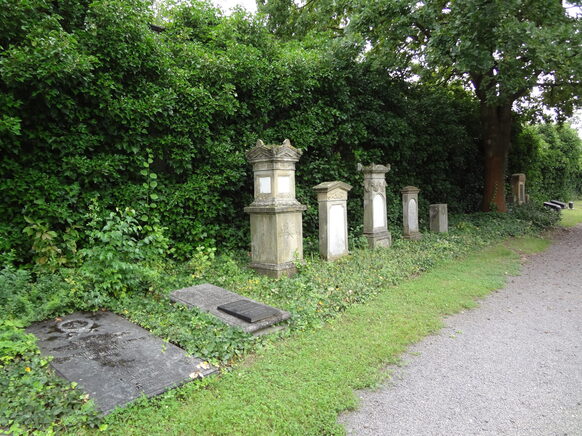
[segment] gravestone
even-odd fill
[[[319,205],[319,249],[321,257],[327,260],[334,260],[348,254],[347,200],[348,192],[352,189],[351,185],[338,181],[324,182],[312,188],[316,191]]]
[[[56,320],[49,320],[33,324],[27,330],[38,338],[38,345],[43,355],[55,356],[50,364],[58,374],[70,381],[74,382],[94,400],[97,408],[105,413],[134,400],[143,395],[151,397],[196,378],[201,378],[216,372],[216,369],[200,359],[189,355],[183,350],[176,346],[152,335],[146,330],[111,312],[100,312],[92,313],[78,312]]]
[[[286,275],[291,275],[296,272],[295,261],[303,259],[302,212],[307,208],[295,199],[295,165],[303,152],[291,146],[289,140],[285,140],[282,145],[265,145],[260,139],[255,146],[246,153],[248,161],[253,165],[254,177],[254,202],[243,210],[250,215],[251,233],[251,250],[252,260],[250,266],[258,272],[276,278]]]
[[[255,335],[260,335],[281,329],[277,324],[290,318],[290,314],[285,311],[259,303],[222,288],[209,284],[203,284],[173,291],[170,295],[170,300],[191,307],[196,307],[205,312],[212,314],[226,324],[239,328],[246,332]]]
[[[363,166],[358,164],[358,171],[362,171],[364,176],[364,227],[363,232],[368,241],[369,248],[384,247],[389,247],[391,244],[391,235],[387,227],[386,174],[390,169],[390,165],[385,165],[372,164],[368,166]]]
[[[511,187],[513,199],[513,203],[520,205],[526,203],[526,197],[525,186],[526,178],[525,174],[519,173],[511,175]]]
[[[418,216],[418,194],[420,190],[416,187],[412,186],[407,186],[401,190],[402,195],[403,213],[403,235],[405,239],[419,240],[422,236],[419,231]]]
[[[433,232],[437,232],[441,233],[448,232],[448,215],[447,204],[433,204],[429,206],[430,224],[430,230]]]

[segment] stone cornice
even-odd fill
[[[302,154],[302,151],[293,147],[288,139],[285,139],[282,145],[265,145],[263,141],[259,140],[253,148],[246,152],[246,156],[249,162],[252,163],[267,161],[284,161],[297,162]]]

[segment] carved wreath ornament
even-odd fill
[[[364,185],[364,191],[370,193],[368,192],[380,193],[384,192],[384,190],[386,186],[386,182],[383,180],[374,180],[370,181],[366,181]]]

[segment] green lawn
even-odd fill
[[[563,210],[562,213],[561,225],[567,227],[571,227],[577,224],[582,222],[582,201],[574,201],[574,210],[567,209]]]
[[[475,299],[503,286],[507,275],[514,274],[519,270],[520,253],[531,253],[543,250],[550,242],[537,238],[519,238],[477,252],[461,260],[450,261],[417,278],[386,290],[365,304],[352,306],[346,312],[323,327],[279,342],[267,343],[266,347],[227,373],[174,390],[155,400],[139,401],[130,407],[107,418],[107,434],[145,434],[306,435],[343,434],[343,428],[336,423],[338,413],[357,406],[354,390],[376,384],[386,375],[380,369],[387,364],[396,363],[406,347],[442,327],[442,316],[475,306]]]

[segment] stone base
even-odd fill
[[[252,263],[248,266],[253,269],[258,273],[270,277],[275,278],[279,278],[285,276],[289,277],[295,275],[297,272],[297,268],[293,262],[289,262],[281,264]]]
[[[384,231],[385,232],[364,234],[368,241],[369,248],[373,249],[383,247],[381,248],[386,248],[391,246],[392,240],[390,232]]]
[[[403,237],[405,239],[414,240],[418,240],[422,239],[422,234],[419,232],[413,232],[409,234],[404,234]]]
[[[320,255],[321,258],[327,261],[334,261],[341,258],[346,256],[350,254],[349,253],[347,250],[346,252],[339,254],[335,255],[331,255],[327,256],[323,254]]]

